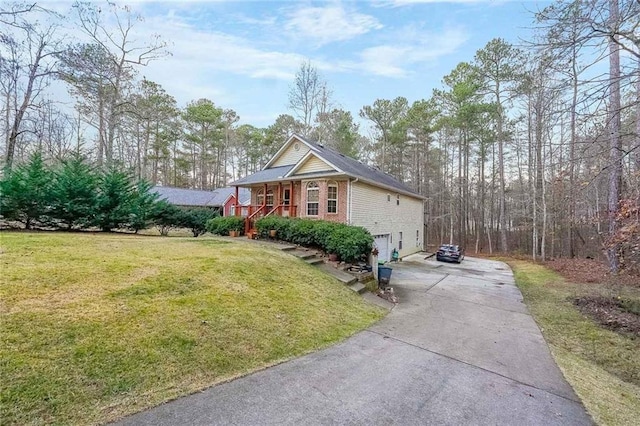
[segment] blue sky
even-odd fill
[[[467,61],[492,38],[500,37],[515,44],[530,37],[534,11],[549,2],[462,0],[441,1],[436,0],[322,1],[198,1],[188,2],[172,1],[158,2],[138,0],[130,3],[146,20],[137,26],[137,38],[157,32],[170,43],[171,56],[140,69],[140,74],[159,83],[184,106],[188,101],[203,97],[209,98],[221,107],[234,109],[241,116],[241,122],[266,128],[280,113],[291,113],[287,108],[287,94],[300,63],[306,59],[316,66],[333,91],[336,104],[357,116],[361,107],[373,103],[376,99],[404,96],[411,102],[430,96],[432,89],[441,85],[441,79],[461,61]]]

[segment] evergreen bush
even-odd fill
[[[52,221],[51,213],[52,199],[53,172],[46,166],[40,153],[35,153],[26,164],[14,168],[0,183],[0,216],[7,221],[15,221],[23,223],[26,229],[31,229],[34,224],[46,224]]]
[[[128,228],[136,232],[142,229],[146,229],[150,227],[154,224],[155,210],[157,207],[158,194],[150,192],[152,185],[147,181],[142,180],[132,189],[130,203],[128,207],[129,213]]]
[[[96,208],[98,175],[94,169],[79,155],[74,155],[62,161],[61,165],[54,173],[54,180],[51,192],[52,198],[52,209],[51,214],[52,218],[67,229],[88,227],[95,219],[95,212]]]
[[[244,218],[237,216],[229,216],[225,217],[218,217],[211,219],[206,223],[206,227],[207,231],[213,234],[225,236],[229,234],[230,231],[242,232],[244,228]]]
[[[161,200],[156,202],[152,216],[152,221],[162,236],[167,236],[170,229],[180,227],[182,222],[182,211],[177,207],[169,203],[165,200]]]
[[[209,208],[197,208],[187,208],[181,209],[181,225],[186,228],[190,229],[194,237],[197,237],[207,232],[207,222],[210,220],[219,216],[218,212]]]
[[[256,228],[261,237],[267,237],[270,230],[275,229],[280,240],[305,246],[316,247],[328,253],[335,253],[343,260],[347,262],[355,262],[365,258],[370,253],[373,246],[373,238],[367,230],[361,227],[350,226],[345,224],[319,220],[295,218],[289,218],[277,216],[267,216],[256,221]]]

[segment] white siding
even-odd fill
[[[310,151],[309,147],[305,144],[294,139],[289,145],[271,165],[270,167],[275,167],[295,164]],[[298,150],[295,149],[296,143],[298,146]]]
[[[400,231],[403,235],[403,246],[399,253],[401,257],[420,251],[423,239],[423,200],[399,194],[399,206],[397,202],[397,193],[360,182],[351,182],[351,224],[364,227],[369,230],[372,235],[390,234],[389,252],[398,248]],[[418,240],[419,244],[416,247],[416,231],[419,236]]]
[[[295,174],[299,174],[316,172],[327,171],[331,171],[335,170],[330,166],[320,159],[312,155],[312,156],[308,158],[302,166],[297,170]]]

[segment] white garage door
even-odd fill
[[[374,235],[374,243],[377,248],[379,253],[378,258],[379,261],[390,261],[390,254],[388,248],[389,234],[385,234],[383,235]]]

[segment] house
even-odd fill
[[[212,191],[188,189],[171,187],[155,186],[149,191],[158,193],[159,198],[177,206],[186,207],[202,207],[211,208],[218,211],[222,215],[226,216],[235,214],[236,205],[248,205],[250,201],[250,190],[244,189],[238,191],[239,202],[236,202],[236,188],[231,187],[219,188]]]
[[[400,257],[422,250],[424,198],[407,186],[379,170],[297,135],[292,135],[261,171],[232,182],[238,194],[241,188],[251,189],[251,201],[246,210],[245,232],[251,230],[258,218],[274,214],[282,216],[321,219],[365,227],[372,234],[381,260],[389,261],[393,249],[398,250]]]

